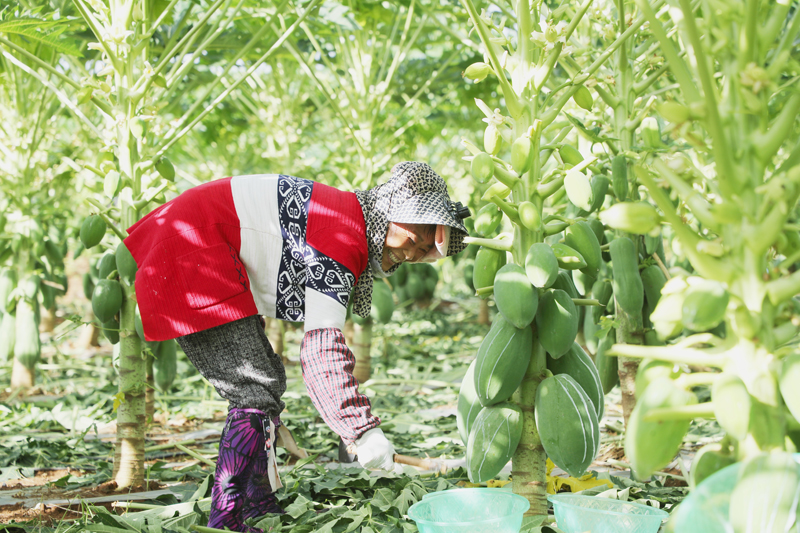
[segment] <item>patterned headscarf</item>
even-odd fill
[[[370,312],[373,281],[373,265],[381,262],[389,222],[444,225],[451,227],[447,250],[448,257],[466,249],[463,239],[469,234],[461,219],[470,213],[458,204],[450,201],[445,182],[428,164],[417,162],[404,162],[396,165],[388,182],[365,191],[355,191],[365,218],[370,261],[356,284],[353,297],[353,310],[359,317],[367,318]],[[398,263],[383,274],[391,275],[400,267]]]

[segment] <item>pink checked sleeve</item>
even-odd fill
[[[342,332],[336,328],[320,328],[306,332],[301,346],[300,357],[304,381],[310,397],[326,424],[348,444],[355,440],[368,430],[380,425],[380,418],[371,414],[371,405],[369,399],[358,391],[358,383],[352,374],[355,364],[355,358],[346,344]]]

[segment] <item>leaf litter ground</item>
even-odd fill
[[[167,394],[155,394],[155,414],[147,435],[147,465],[147,485],[120,493],[111,479],[115,428],[113,406],[117,385],[108,344],[89,353],[72,350],[72,340],[67,337],[49,345],[39,376],[40,385],[35,394],[24,397],[10,390],[0,395],[0,527],[15,531],[181,532],[206,524],[213,462],[227,406],[181,354],[176,383]],[[459,383],[489,326],[477,324],[477,300],[459,298],[463,305],[445,302],[434,308],[397,311],[391,324],[373,327],[372,378],[360,388],[369,398],[398,454],[458,460],[466,453],[456,428],[455,410]],[[277,495],[287,514],[253,521],[261,528],[277,532],[417,532],[406,510],[428,492],[470,485],[461,467],[440,475],[407,467],[404,475],[370,473],[358,468],[334,468],[338,459],[338,438],[322,421],[305,393],[298,362],[302,330],[287,328],[285,339],[288,383],[283,420],[300,446],[310,452],[312,460],[298,460],[279,447],[278,452],[284,486]],[[551,491],[582,490],[593,495],[609,491],[616,497],[643,501],[669,510],[686,495],[682,464],[677,459],[663,475],[646,484],[630,480],[619,438],[612,429],[621,428],[619,400],[613,391],[609,396],[604,442],[593,468],[597,473],[577,481],[555,468],[549,481]],[[694,424],[681,455],[689,461],[694,449],[721,436],[715,424]],[[489,486],[502,487],[508,479],[507,471]],[[10,363],[0,369],[9,376]],[[181,450],[173,444],[185,441]]]

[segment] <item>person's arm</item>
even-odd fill
[[[327,327],[306,331],[301,346],[300,357],[304,381],[311,400],[328,426],[341,437],[346,444],[352,443],[368,430],[377,427],[380,423],[380,419],[371,413],[371,405],[369,399],[358,391],[358,383],[352,374],[355,364],[355,359],[350,349],[346,346],[344,337],[340,329],[335,327]]]

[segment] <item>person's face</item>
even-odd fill
[[[397,264],[408,261],[418,261],[428,253],[434,245],[435,231],[424,231],[428,228],[424,225],[389,222],[383,253],[381,265],[384,271],[387,271]]]

